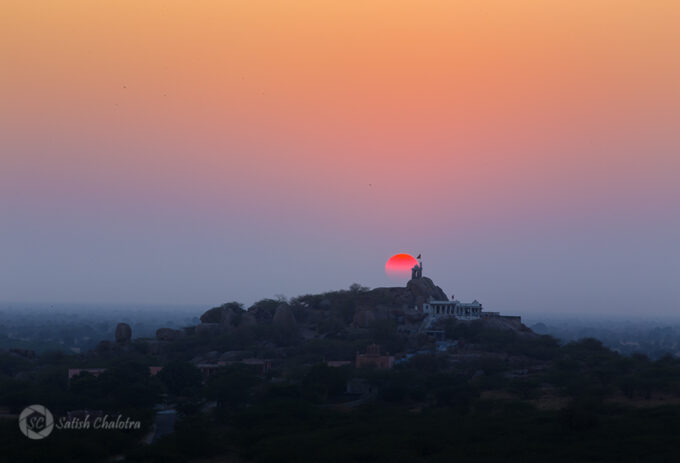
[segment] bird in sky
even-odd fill
[[[421,259],[421,255],[420,253],[417,257],[417,259]]]

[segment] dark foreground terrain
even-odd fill
[[[353,285],[350,290],[298,297],[289,301],[264,299],[246,310],[233,302],[206,312],[195,327],[158,330],[155,338],[137,338],[126,325],[118,327],[114,341],[104,341],[86,353],[7,351],[0,353],[0,460],[15,462],[31,461],[240,462],[282,462],[553,461],[576,462],[607,461],[678,461],[680,457],[680,362],[669,355],[653,361],[641,354],[622,356],[590,338],[561,345],[550,336],[536,334],[518,322],[442,320],[426,333],[417,330],[419,319],[408,308],[418,288],[372,290]],[[140,430],[56,429],[45,439],[31,440],[20,433],[16,416],[31,403],[45,405],[56,418],[87,414],[121,416],[141,422]]]

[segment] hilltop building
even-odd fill
[[[483,308],[481,303],[476,300],[470,303],[463,303],[456,300],[448,301],[438,301],[432,300],[423,304],[423,313],[430,315],[436,318],[445,317],[454,317],[463,320],[473,320],[482,318],[482,312]]]
[[[481,303],[476,300],[470,303],[463,303],[454,299],[450,301],[446,299],[440,300],[434,300],[430,295],[427,301],[421,304],[416,306],[416,310],[421,312],[431,318],[453,317],[463,320],[471,320],[483,318],[482,313],[483,308]],[[412,280],[419,280],[423,279],[422,273],[423,269],[422,261],[412,268]],[[444,293],[439,296],[446,298]]]
[[[441,290],[437,292],[431,292],[427,295],[425,300],[415,305],[414,310],[421,313],[425,316],[418,331],[419,333],[440,334],[440,330],[432,330],[433,323],[438,320],[448,318],[454,318],[460,320],[499,319],[503,319],[521,322],[520,317],[515,317],[501,316],[499,312],[484,312],[482,304],[478,300],[468,303],[464,303],[457,300],[452,296],[452,300],[448,300]],[[422,274],[422,262],[420,262],[412,268],[412,280],[409,284],[427,280]]]

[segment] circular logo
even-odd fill
[[[42,405],[35,404],[27,407],[22,411],[19,417],[19,429],[27,438],[36,440],[45,438],[52,432],[54,425],[53,415],[51,413],[46,407]]]

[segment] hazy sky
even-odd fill
[[[680,3],[676,0],[318,1],[3,0],[0,13],[0,301],[187,303],[213,304],[235,299],[246,303],[277,294],[292,295],[346,287],[355,281],[372,287],[392,284],[384,275],[384,262],[395,252],[423,253],[425,274],[460,300],[479,299],[488,310],[672,314],[680,310]]]

